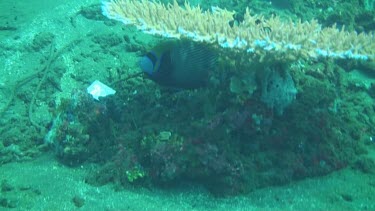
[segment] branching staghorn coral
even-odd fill
[[[160,35],[164,37],[183,38],[183,37],[197,41],[212,43],[216,43],[224,48],[229,48],[243,51],[256,58],[262,61],[291,61],[301,58],[313,58],[324,57],[361,60],[375,60],[375,37],[373,33],[369,34],[352,32],[345,31],[344,27],[340,30],[335,26],[324,28],[315,20],[308,22],[302,22],[284,21],[275,16],[267,19],[260,15],[252,15],[249,9],[246,9],[243,22],[231,26],[229,23],[234,21],[233,16],[234,12],[229,11],[215,7],[212,8],[212,12],[204,11],[199,7],[191,7],[187,2],[183,8],[179,6],[175,0],[173,4],[164,5],[155,1],[141,0],[109,0],[102,3],[102,13],[109,18],[120,21],[127,25],[133,25],[143,32],[156,35]]]

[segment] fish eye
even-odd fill
[[[150,51],[152,52],[148,52],[146,55],[146,57],[148,57],[152,62],[154,65],[156,63],[158,58],[157,57],[154,52]]]

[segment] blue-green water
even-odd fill
[[[375,151],[374,62],[324,59],[299,59],[282,63],[262,63],[244,53],[210,46],[217,56],[215,67],[208,70],[207,83],[203,88],[191,89],[161,86],[143,74],[139,64],[140,58],[170,40],[145,34],[130,26],[109,19],[102,15],[100,2],[96,0],[74,1],[48,1],[18,2],[2,0],[0,4],[0,163],[0,210],[375,210]],[[273,15],[287,19],[308,21],[315,17],[323,26],[344,25],[350,31],[374,33],[374,1],[298,1],[245,1],[191,1],[192,6],[200,4],[204,10],[216,6],[237,11],[236,20],[240,25],[246,5],[255,13],[269,17]],[[117,92],[94,100],[87,89],[97,79]]]

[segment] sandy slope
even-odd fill
[[[112,186],[93,187],[84,182],[85,175],[89,173],[93,166],[82,166],[78,168],[70,168],[60,165],[50,154],[30,162],[16,163],[7,164],[0,167],[0,180],[4,183],[11,187],[9,191],[2,191],[0,198],[7,199],[17,206],[16,210],[73,210],[77,208],[73,202],[74,196],[83,199],[84,203],[80,210],[206,210],[375,210],[375,183],[372,175],[367,175],[348,169],[320,178],[309,179],[284,186],[261,189],[244,196],[221,199],[214,198],[201,189],[168,190],[147,190],[143,189],[115,191]],[[0,210],[6,209],[2,206]]]

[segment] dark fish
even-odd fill
[[[217,59],[217,55],[211,47],[203,43],[194,42],[185,40],[180,41],[168,41],[157,46],[143,57],[140,61],[140,66],[147,76],[152,80],[161,85],[170,87],[190,89],[202,87],[207,85],[210,73],[215,67]]]

